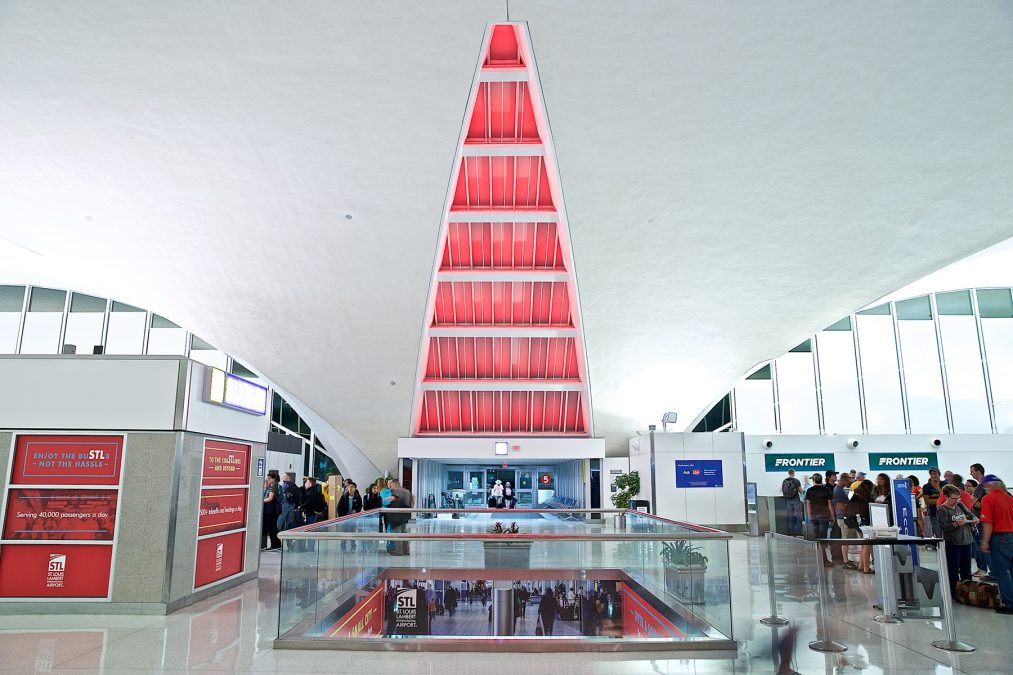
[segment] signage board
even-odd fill
[[[11,488],[8,494],[2,539],[7,540],[87,540],[112,541],[114,537],[118,496],[117,489],[83,489]]]
[[[15,485],[118,485],[120,481],[120,471],[123,442],[122,436],[56,436],[25,435],[17,437],[12,463],[10,484]]]
[[[107,544],[74,544],[61,542],[50,544],[4,544],[0,553],[0,597],[9,598],[94,598],[103,599],[108,598],[113,547]]]
[[[389,626],[389,635],[428,635],[428,611],[423,590],[415,588],[398,588],[394,590],[393,619]]]
[[[766,472],[783,473],[791,469],[803,473],[831,471],[835,470],[835,457],[833,453],[766,453],[764,459]]]
[[[265,458],[257,458],[257,477],[264,477],[265,473]]]
[[[931,467],[938,467],[937,452],[921,452],[919,453],[869,453],[869,462],[870,472],[882,471],[886,472],[915,470],[925,472]]]
[[[242,531],[207,537],[197,540],[197,546],[194,583],[195,590],[241,573],[244,569],[245,549],[245,532]]]
[[[622,602],[622,636],[629,638],[685,638],[686,634],[678,628],[626,584],[622,582],[621,587]]]
[[[553,474],[549,473],[540,473],[538,478],[539,484],[542,488],[552,487],[554,483],[554,479]]]
[[[675,460],[676,488],[706,488],[723,487],[722,460]]]
[[[368,596],[358,603],[325,632],[325,636],[331,638],[356,638],[383,637],[384,586],[379,584]]]
[[[249,445],[241,444],[209,439],[205,439],[202,469],[202,485],[209,486],[244,485],[248,484],[248,464],[251,450]]]
[[[220,489],[206,488],[201,491],[198,515],[198,536],[230,531],[246,527],[248,492],[246,488],[229,488]]]
[[[266,415],[270,390],[260,385],[217,368],[209,367],[206,372],[203,399],[208,402],[228,407],[258,415]]]

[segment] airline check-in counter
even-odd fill
[[[269,389],[185,358],[89,356],[0,357],[0,464],[3,529],[0,541],[0,613],[168,613],[251,579],[258,575],[265,443],[269,429]]]

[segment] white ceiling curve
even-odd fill
[[[164,5],[113,0],[100,3],[5,3],[0,13],[0,268],[12,275],[112,297],[157,311],[262,372],[306,403],[381,466],[393,466],[397,437],[408,435],[420,334],[448,180],[486,22],[507,19],[528,21],[566,202],[582,309],[595,429],[621,455],[627,435],[675,409],[686,424],[749,368],[860,306],[1013,234],[1013,14],[1004,3],[923,2],[914,7],[865,2],[828,5],[511,0],[509,18],[503,2],[337,2],[212,4],[191,0]]]

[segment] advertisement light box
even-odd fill
[[[267,388],[232,374],[216,368],[208,368],[205,380],[204,401],[258,415],[265,415],[267,411],[269,392]]]

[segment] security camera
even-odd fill
[[[773,441],[769,439],[765,439],[762,444],[764,448],[769,448],[773,447]]]
[[[938,447],[942,445],[942,440],[939,438],[933,438],[931,442],[931,443],[934,447]]]
[[[857,448],[860,442],[856,439],[852,438],[847,441],[847,446],[850,448]]]

